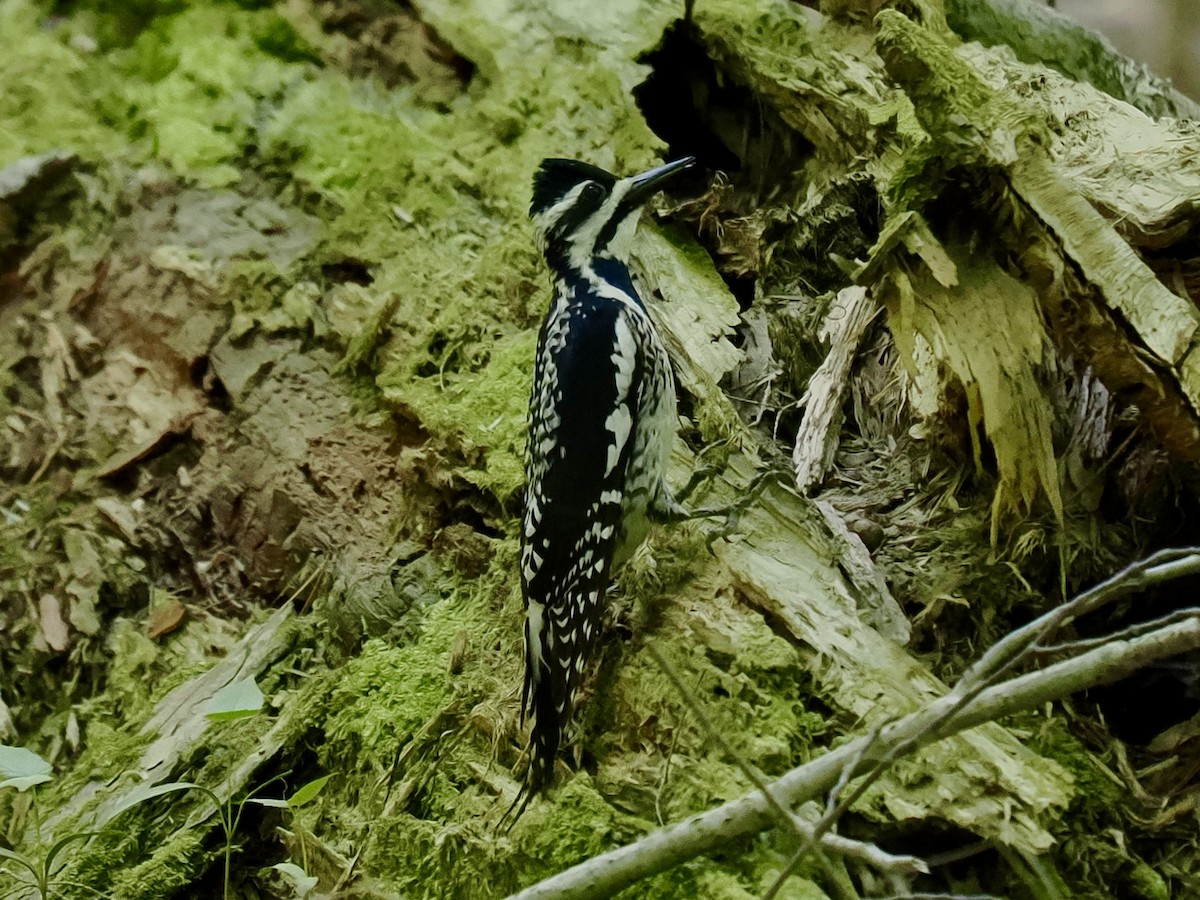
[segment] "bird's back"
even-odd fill
[[[622,265],[620,275],[610,266],[600,287],[590,279],[559,283],[539,339],[527,457],[527,492],[522,534],[522,585],[528,612],[526,623],[526,672],[522,712],[533,715],[533,787],[549,783],[562,732],[571,718],[573,696],[600,630],[614,557],[625,557],[646,534],[648,505],[656,489],[662,457],[655,444],[665,426],[663,410],[674,416],[673,391],[647,390],[671,381],[665,353]]]

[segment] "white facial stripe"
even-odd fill
[[[564,214],[570,210],[578,200],[587,182],[582,182],[570,190],[562,199],[544,211],[535,216],[534,220],[535,230],[539,247],[544,250],[546,236]]]
[[[613,351],[613,360],[615,367],[615,382],[618,399],[623,400],[627,397],[632,383],[632,379],[637,357],[637,343],[627,317],[624,313],[615,318],[615,343]]]
[[[604,256],[619,259],[628,259],[633,246],[633,238],[640,220],[639,211],[635,210],[628,215],[619,224],[613,236],[608,242],[603,252]]]
[[[586,280],[597,295],[626,304],[635,305],[632,297],[597,276],[591,266],[596,242],[609,219],[633,186],[635,179],[631,177],[617,181],[604,204],[575,230],[567,254],[570,265]],[[545,250],[546,236],[578,200],[587,182],[583,182],[571,189],[562,199],[546,210],[534,217],[535,230],[540,250]],[[639,221],[638,211],[632,211],[619,225],[604,255],[623,257],[628,248]],[[565,306],[570,298],[560,296],[558,305]]]
[[[613,215],[621,202],[632,186],[633,178],[627,178],[616,182],[605,203],[582,224],[575,232],[568,253],[568,258],[573,267],[581,272],[589,268],[592,256],[600,233]]]

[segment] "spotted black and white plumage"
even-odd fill
[[[529,794],[549,785],[564,729],[571,719],[574,695],[597,641],[613,566],[628,556],[644,538],[652,518],[679,510],[664,481],[676,420],[675,392],[668,356],[626,268],[625,253],[642,205],[671,177],[694,162],[689,157],[622,181],[602,170],[574,160],[546,159],[535,176],[531,215],[553,278],[554,298],[539,335],[526,455],[526,506],[522,528],[521,579],[527,614],[525,626],[526,667],[521,714],[533,716]]]

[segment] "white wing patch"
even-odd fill
[[[543,666],[543,651],[542,642],[544,605],[530,597],[527,608],[526,635],[532,664],[531,679],[534,686],[538,683]]]
[[[623,310],[615,319],[615,332],[613,358],[616,374],[616,386],[618,397],[623,401],[627,397],[631,383],[637,355],[637,343],[626,314]]]
[[[530,548],[527,548],[528,552],[526,553],[523,568],[525,577],[527,581],[532,581],[539,570],[544,560],[542,556]]]
[[[627,404],[622,402],[607,418],[605,424],[612,437],[608,445],[608,452],[606,462],[605,478],[611,475],[618,461],[629,436],[632,426],[632,418]]]
[[[606,419],[605,426],[612,436],[608,446],[605,475],[606,479],[613,472],[628,440],[632,429],[632,416],[629,405],[629,394],[637,357],[637,345],[635,337],[627,319],[627,315],[623,309],[616,317],[614,327],[614,343],[611,357],[614,369],[617,405]]]

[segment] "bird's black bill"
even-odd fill
[[[631,209],[640,206],[680,174],[695,165],[697,159],[691,155],[654,168],[633,178],[632,185],[622,201],[622,206]]]

